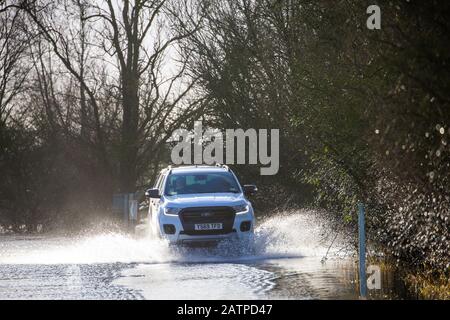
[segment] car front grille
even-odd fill
[[[181,210],[179,214],[182,225],[183,225],[184,233],[188,235],[210,235],[227,234],[233,232],[233,227],[235,216],[235,212],[233,208],[229,207],[194,207],[190,208],[186,208]],[[195,224],[200,224],[203,223],[222,223],[223,227],[221,230],[195,230]]]

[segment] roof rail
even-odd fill
[[[172,171],[172,169],[179,168],[179,167],[183,167],[183,165],[169,165],[164,169],[170,174]],[[227,171],[231,171],[229,167],[227,165],[219,163],[215,163],[214,166],[226,169]],[[190,166],[192,166],[197,168],[200,167],[206,166],[207,167],[211,165],[203,164],[194,164]]]
[[[228,171],[230,171],[230,169],[227,165],[218,163],[215,164],[216,167],[220,167],[226,169]]]

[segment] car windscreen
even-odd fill
[[[212,193],[239,193],[240,189],[236,180],[230,172],[215,172],[213,173],[183,173],[171,174],[167,179],[165,190],[165,195],[171,196],[181,194]]]

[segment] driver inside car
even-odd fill
[[[181,194],[186,193],[186,182],[185,177],[178,177],[175,181],[174,190],[176,193],[177,194]]]

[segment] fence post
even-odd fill
[[[365,236],[365,211],[363,203],[358,203],[358,222],[359,244],[359,265],[360,293],[360,297],[364,299],[367,295],[366,271],[365,261],[366,259]]]

